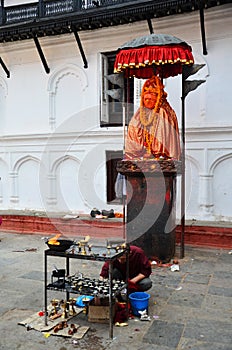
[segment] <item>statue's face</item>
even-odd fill
[[[157,95],[153,93],[148,93],[144,94],[143,100],[143,104],[145,108],[152,109],[154,108],[157,100]]]

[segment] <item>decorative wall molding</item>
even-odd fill
[[[4,90],[4,95],[3,95],[5,98],[8,94],[8,85],[5,79],[0,76],[0,87],[2,87],[3,92]]]
[[[213,219],[213,209],[214,205],[213,200],[213,175],[207,174],[200,174],[199,177],[199,204],[202,211],[202,217],[209,218]]]
[[[10,190],[10,202],[14,204],[17,204],[19,202],[18,189],[18,172],[12,171],[13,172],[9,172]]]
[[[77,158],[73,156],[69,155],[66,155],[57,159],[56,160],[51,166],[51,174],[55,175],[55,174],[57,170],[57,169],[61,163],[67,160],[72,160],[78,163],[79,164],[80,164],[80,160]]]
[[[231,151],[227,154],[220,157],[214,160],[214,161],[211,165],[209,171],[210,174],[213,174],[216,167],[222,162],[226,160],[231,159],[232,161],[232,149],[231,147]]]
[[[47,89],[49,93],[49,124],[52,131],[55,130],[56,126],[56,108],[55,110],[56,102],[56,97],[57,91],[59,84],[63,77],[70,75],[72,75],[76,77],[76,78],[80,83],[81,87],[81,91],[84,92],[88,85],[88,81],[87,76],[83,69],[78,66],[74,64],[67,64],[60,67],[54,71],[49,79],[47,87]]]
[[[17,160],[17,161],[13,167],[13,172],[14,174],[18,174],[19,171],[21,166],[25,163],[29,161],[34,161],[38,163],[40,163],[40,159],[39,159],[36,157],[31,155],[27,155],[23,157]]]

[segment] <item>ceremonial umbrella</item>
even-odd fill
[[[119,48],[116,57],[114,67],[114,72],[117,73],[124,72],[125,77],[133,77],[148,79],[154,75],[158,75],[162,78],[166,78],[177,75],[182,73],[182,65],[192,65],[194,62],[191,46],[179,38],[165,34],[151,34],[145,36],[139,37],[127,42]]]
[[[193,68],[194,60],[191,46],[184,41],[174,36],[163,34],[150,34],[148,35],[139,37],[131,40],[119,47],[114,64],[114,73],[124,73],[124,76],[128,78],[133,77],[145,79],[149,79],[154,75],[158,75],[161,79],[176,76],[182,73],[182,139],[183,143],[182,156],[182,170],[181,193],[181,224],[182,228],[181,233],[181,257],[184,257],[184,242],[185,208],[185,130],[184,101],[187,94],[190,91],[196,88],[199,84],[198,82],[194,88],[191,87],[187,93],[186,88],[185,81],[188,76],[194,73],[194,68],[191,73],[186,73],[186,69],[183,69],[184,66]],[[124,117],[124,131],[125,129],[125,115]],[[200,68],[196,68],[197,72]],[[123,114],[125,114],[125,110],[124,108]]]

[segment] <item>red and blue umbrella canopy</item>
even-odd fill
[[[116,57],[114,67],[114,73],[119,73],[124,72],[125,77],[134,77],[148,79],[154,75],[158,75],[162,78],[167,78],[171,76],[175,76],[182,73],[182,65],[193,65],[194,61],[191,46],[179,38],[165,34],[151,34],[145,36],[139,37],[127,42],[119,48]]]

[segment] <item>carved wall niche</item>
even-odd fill
[[[68,64],[61,67],[54,72],[51,76],[49,80],[47,89],[49,93],[49,124],[52,131],[69,116],[74,114],[78,112],[81,108],[82,99],[83,93],[88,86],[87,77],[83,69],[73,64]]]

